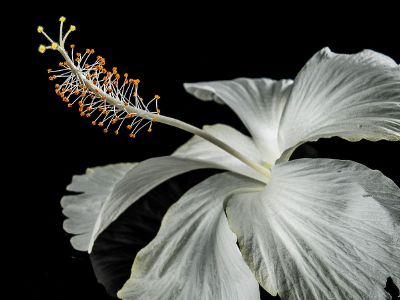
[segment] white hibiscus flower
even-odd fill
[[[198,134],[169,156],[152,158],[142,162],[112,165],[89,169],[85,175],[75,176],[67,190],[81,193],[62,198],[63,212],[68,218],[63,225],[66,231],[75,235],[71,240],[75,249],[90,252],[98,235],[132,204],[160,183],[179,174],[201,168],[217,168],[229,171],[212,176],[189,190],[169,209],[155,238],[136,255],[130,278],[117,295],[124,299],[260,299],[258,283],[273,295],[279,294],[282,299],[387,299],[384,287],[387,277],[391,276],[395,284],[400,285],[400,190],[389,178],[356,162],[330,159],[289,159],[295,148],[305,142],[336,136],[352,141],[364,140],[400,140],[400,66],[387,56],[368,50],[352,55],[335,54],[326,48],[316,53],[299,73],[295,80],[247,79],[186,84],[185,90],[203,100],[213,100],[231,107],[247,127],[250,137],[226,125],[206,126],[201,130],[179,121],[159,115],[159,109],[151,110],[137,94],[137,83],[133,82],[131,87],[109,88],[113,80],[99,77],[102,71],[101,57],[93,64],[85,66],[80,56],[75,65],[64,49],[65,38],[60,33],[60,43],[55,43],[49,37],[51,48],[60,51],[66,62],[54,78],[62,77],[64,83],[57,88],[69,102],[74,94],[81,98],[80,112],[90,113],[89,106],[99,110],[106,125],[137,117],[135,125],[145,123],[148,128],[155,120]],[[82,98],[83,91],[94,97]],[[134,92],[129,97],[129,88]]]

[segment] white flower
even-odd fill
[[[354,162],[329,159],[302,159],[287,161],[294,149],[304,142],[335,136],[352,141],[363,139],[374,141],[383,139],[396,141],[400,140],[400,67],[387,56],[367,50],[354,55],[335,54],[326,48],[315,54],[294,80],[247,79],[187,84],[186,89],[198,98],[227,104],[237,113],[251,134],[251,138],[226,125],[207,126],[203,129],[261,165],[270,167],[270,176],[261,175],[234,157],[207,141],[195,136],[170,156],[149,159],[140,163],[112,165],[89,169],[85,175],[75,176],[68,190],[82,194],[63,197],[64,214],[69,217],[64,224],[65,230],[76,235],[71,240],[76,250],[90,250],[97,236],[129,206],[154,187],[173,176],[199,168],[220,168],[230,172],[215,175],[189,190],[181,199],[170,208],[155,239],[138,253],[133,264],[131,277],[117,295],[123,299],[259,299],[258,282],[271,294],[279,294],[282,299],[387,299],[383,286],[390,275],[396,284],[400,285],[400,247],[398,238],[400,229],[400,190],[392,181],[381,173]],[[236,236],[240,246],[240,253],[236,245]]]
[[[369,50],[353,55],[337,55],[326,48],[315,54],[294,80],[247,79],[191,84],[185,85],[188,91],[203,100],[212,100],[229,105],[240,117],[250,133],[251,138],[226,125],[207,126],[202,130],[178,120],[161,115],[157,105],[158,95],[145,104],[138,94],[139,80],[130,79],[124,74],[123,84],[119,83],[120,76],[114,67],[111,73],[103,67],[105,61],[100,55],[93,64],[86,63],[94,50],[88,49],[84,55],[78,54],[75,60],[64,49],[67,36],[77,28],[73,24],[63,36],[65,17],[61,17],[58,43],[53,41],[40,25],[37,29],[51,44],[38,47],[42,54],[48,49],[59,51],[65,60],[49,79],[64,79],[62,85],[56,84],[56,92],[70,108],[77,101],[82,116],[90,117],[94,114],[106,133],[111,125],[118,124],[116,135],[126,119],[131,138],[146,126],[149,131],[154,120],[197,134],[170,156],[149,159],[140,163],[127,163],[89,169],[85,175],[75,176],[67,190],[80,193],[62,198],[63,213],[68,217],[64,224],[65,230],[75,235],[71,240],[75,249],[90,252],[98,235],[128,207],[157,185],[174,176],[199,168],[217,168],[229,171],[211,177],[189,190],[167,211],[157,237],[137,254],[133,265],[131,277],[117,295],[123,299],[251,299],[259,299],[258,283],[272,294],[278,294],[284,299],[388,299],[384,287],[387,276],[391,276],[395,284],[400,285],[400,189],[381,173],[354,162],[328,159],[301,159],[288,161],[295,148],[305,142],[336,136],[352,141],[367,140],[400,140],[400,67],[390,58]]]

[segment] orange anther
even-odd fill
[[[104,128],[103,131],[104,133],[108,133],[108,129],[106,128]]]
[[[105,124],[103,122],[99,122],[98,125],[100,127],[101,127]]]
[[[136,85],[137,86],[140,82],[140,80],[138,79],[134,79],[136,80],[133,80],[134,85]]]
[[[150,134],[152,132],[152,128],[148,128],[147,132],[148,131]]]
[[[86,113],[82,112],[80,114],[82,117],[86,115],[84,114]]]
[[[119,133],[119,131],[117,130],[113,132],[116,134],[114,135],[118,135]]]
[[[91,115],[92,114],[88,113],[86,115],[87,118],[91,117]]]
[[[128,73],[124,73],[124,77],[127,78],[128,77]]]
[[[55,84],[55,88],[57,89],[61,86],[59,84]]]
[[[137,135],[130,133],[132,134],[129,134],[130,139],[131,138],[135,138],[136,136]]]
[[[159,98],[160,100],[160,96],[159,95],[155,95],[154,98],[158,100]]]
[[[68,108],[72,108],[72,104],[70,102],[68,105]]]
[[[52,72],[52,69],[48,69],[47,72],[50,73]]]
[[[75,46],[76,45],[72,44],[70,46],[71,49],[75,48]]]
[[[126,125],[127,129],[131,130],[132,129],[132,125],[127,125],[127,127]]]
[[[96,121],[92,121],[92,123],[91,121],[92,125],[96,125]]]

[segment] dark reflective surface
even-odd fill
[[[89,46],[105,57],[107,64],[142,80],[141,93],[146,98],[161,94],[160,108],[163,114],[179,118],[197,126],[206,124],[225,123],[241,129],[239,119],[226,107],[196,100],[185,93],[182,87],[183,82],[190,82],[247,77],[293,78],[308,59],[322,47],[328,46],[337,52],[351,53],[368,48],[387,54],[399,62],[397,7],[375,4],[368,13],[366,5],[358,7],[355,13],[337,4],[338,12],[333,11],[335,6],[307,8],[302,12],[285,3],[285,8],[256,7],[246,3],[221,10],[206,3],[183,4],[177,9],[170,8],[171,2],[162,7],[152,3],[149,8],[135,2],[131,6],[114,3],[104,4],[80,1],[72,3],[55,2],[48,6],[39,4],[32,8],[4,9],[3,14],[15,18],[8,23],[6,33],[12,35],[15,40],[4,38],[18,57],[4,56],[3,63],[12,62],[12,67],[3,69],[8,79],[2,84],[7,91],[9,84],[16,84],[12,97],[4,97],[3,115],[11,119],[4,123],[3,134],[12,133],[12,137],[3,138],[3,149],[12,149],[12,156],[3,156],[3,160],[12,164],[10,173],[4,173],[14,186],[4,189],[15,193],[3,201],[15,205],[11,210],[3,209],[7,222],[6,231],[12,231],[12,239],[6,243],[15,257],[15,277],[10,280],[19,287],[11,289],[15,298],[50,300],[110,299],[102,285],[98,284],[87,254],[73,250],[62,228],[63,217],[59,202],[73,174],[82,174],[89,167],[121,162],[141,161],[149,157],[168,155],[191,136],[176,129],[156,124],[151,135],[142,134],[134,142],[122,136],[104,135],[99,128],[93,128],[88,120],[81,119],[76,111],[67,110],[64,104],[54,95],[53,84],[47,81],[47,68],[55,68],[60,58],[49,51],[44,56],[37,53],[37,46],[45,41],[36,32],[36,25],[42,25],[53,35],[57,35],[58,17],[64,13],[68,21],[78,26],[70,40],[82,51]],[[377,142],[346,143],[338,138],[311,143],[320,157],[350,159],[379,170],[399,184],[400,178],[398,163],[399,143]],[[99,281],[106,283],[110,292],[115,291],[141,243],[150,240],[150,235],[133,237],[130,227],[122,224],[109,227],[126,230],[126,239],[109,250],[105,245],[116,236],[111,232],[101,237],[104,243],[97,243],[92,259]],[[168,205],[154,207],[148,204],[150,216],[138,215],[146,225],[140,224],[135,233],[155,233],[160,217]],[[119,274],[114,279],[106,272],[114,268]],[[14,71],[19,74],[8,78],[8,73]],[[11,104],[24,105],[12,109]],[[107,262],[106,253],[113,253]],[[20,15],[24,10],[30,14],[26,16]]]

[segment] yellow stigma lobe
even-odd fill
[[[47,48],[43,45],[40,45],[38,49],[39,52],[43,54],[44,52],[45,54],[46,49]]]

